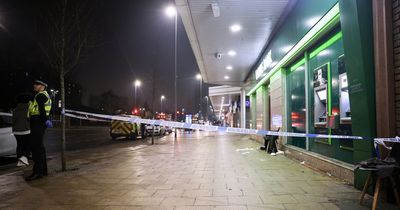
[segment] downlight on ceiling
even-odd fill
[[[230,56],[234,56],[238,53],[235,52],[237,51],[232,50],[228,51],[227,55],[228,54]]]
[[[239,24],[233,24],[235,25],[231,25],[230,28],[231,32],[235,33],[240,31],[242,28]]]

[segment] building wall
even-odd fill
[[[394,67],[395,81],[395,97],[396,117],[396,135],[400,137],[400,1],[398,0],[393,0],[392,3],[392,8],[393,40]]]
[[[282,125],[283,119],[283,107],[284,109],[283,101],[282,80],[282,75],[280,71],[278,71],[272,78],[271,76],[269,92],[270,96],[270,116],[269,120],[270,124],[270,129],[273,130],[277,130],[278,128],[282,128],[283,124]]]
[[[264,105],[265,107],[265,86],[262,86],[261,88],[257,90],[256,95],[256,129],[260,130],[263,129],[264,129],[264,124],[265,124],[264,120],[263,120],[265,116],[264,110],[265,111]]]
[[[251,120],[249,124],[250,128],[255,129],[256,127],[256,107],[257,109],[256,102],[256,94],[254,94],[250,96],[250,118]]]

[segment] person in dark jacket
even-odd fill
[[[36,94],[33,101],[30,105],[29,109],[29,113],[31,130],[31,146],[34,164],[33,170],[31,175],[26,178],[27,181],[30,181],[42,178],[43,176],[47,176],[48,171],[47,166],[46,153],[43,140],[46,128],[52,127],[52,123],[49,117],[51,109],[51,100],[46,90],[47,84],[40,80],[35,80],[33,86],[34,90]]]
[[[28,158],[30,154],[29,144],[30,134],[30,123],[28,117],[28,111],[31,98],[29,94],[19,94],[16,99],[17,103],[17,107],[13,110],[12,123],[12,130],[15,137],[17,141],[17,148],[16,152],[18,160],[17,166],[25,166],[29,165]]]

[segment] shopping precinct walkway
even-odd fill
[[[51,171],[48,177],[28,183],[21,176],[30,174],[28,169],[10,174],[0,176],[0,209],[192,209],[200,210],[207,209],[340,209],[370,209],[371,197],[367,197],[365,206],[358,206],[360,191],[327,175],[321,174],[283,156],[270,156],[258,149],[260,145],[245,136],[228,134],[201,132],[195,132],[190,134],[179,133],[177,141],[170,135],[158,140],[156,145],[144,144],[133,143],[112,145],[105,147],[69,153],[69,168],[76,169],[61,173],[53,170],[59,168],[59,160],[55,159],[49,162]]]

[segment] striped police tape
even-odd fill
[[[381,141],[386,142],[400,143],[400,137],[396,136],[395,138],[374,138],[375,143],[376,142],[378,141],[383,142]]]
[[[105,120],[101,119],[93,118],[86,115],[87,116],[81,116],[69,113],[65,113],[64,115],[70,117],[80,119],[92,121],[101,122],[109,122],[109,120]]]
[[[12,114],[10,113],[0,112],[0,116],[10,116],[11,118]]]
[[[279,136],[298,137],[321,138],[343,139],[356,140],[366,140],[372,138],[367,138],[359,136],[334,135],[318,134],[293,133],[293,132],[280,132],[265,130],[249,129],[243,128],[225,127],[208,125],[194,124],[179,122],[175,122],[162,120],[142,119],[138,117],[109,115],[99,114],[66,109],[63,113],[67,116],[67,114],[70,116],[75,117],[79,115],[84,115],[80,119],[88,118],[88,116],[91,116],[93,121],[97,118],[109,120],[117,120],[129,122],[134,123],[140,123],[154,125],[166,126],[176,128],[193,129],[197,129],[207,131],[214,131],[231,133],[244,134],[263,135],[261,136],[268,135]]]

